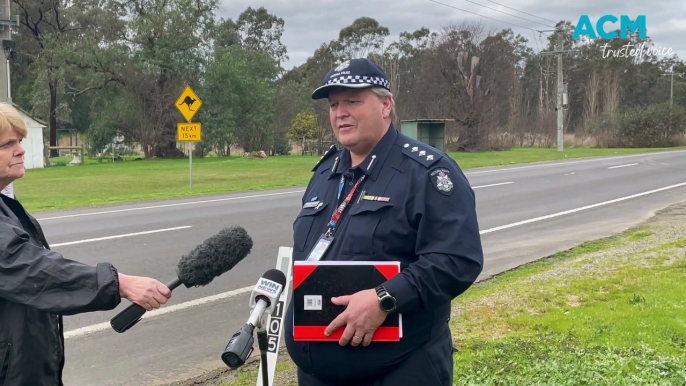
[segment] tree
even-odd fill
[[[249,6],[238,18],[236,25],[241,37],[243,46],[246,50],[266,53],[276,62],[280,69],[281,64],[288,59],[287,50],[281,41],[284,29],[284,21],[283,19],[271,14],[263,6],[256,10]]]
[[[362,17],[355,20],[351,25],[344,28],[340,31],[338,40],[342,53],[344,59],[362,58],[374,53],[382,49],[385,39],[389,34],[388,28],[380,25],[377,20],[369,17]]]
[[[124,119],[112,125],[122,125],[122,133],[127,139],[139,142],[142,146],[146,157],[168,158],[185,156],[176,147],[176,127],[179,117],[173,103],[187,84],[197,89],[207,57],[206,53],[209,49],[208,37],[212,36],[215,27],[213,13],[217,6],[217,0],[170,0],[163,2],[152,0],[107,0],[109,4],[121,13],[125,22],[112,32],[116,39],[106,52],[108,56],[94,58],[94,65],[100,73],[114,73],[118,90],[116,97],[123,101],[116,103],[104,103],[109,108],[128,107],[129,116],[123,118],[116,112],[110,112],[110,116]],[[103,125],[94,125],[91,131],[95,130]]]
[[[319,138],[323,129],[317,124],[317,119],[313,111],[304,112],[298,113],[292,122],[289,132],[289,136],[292,140],[296,141],[300,140],[302,145],[302,155],[304,155],[306,147],[306,139],[315,139]]]
[[[82,75],[78,84],[73,81],[76,74],[92,67],[90,63],[85,63],[83,59],[100,50],[102,45],[107,44],[107,30],[117,24],[112,22],[113,9],[110,2],[103,0],[71,0],[67,1],[49,0],[45,1],[33,0],[11,0],[19,14],[20,27],[18,49],[22,58],[26,59],[25,75],[32,80],[32,84],[23,90],[29,91],[32,97],[29,101],[31,106],[30,111],[37,116],[46,118],[48,122],[49,140],[50,146],[57,146],[57,132],[59,124],[65,124],[71,121],[70,105],[65,97],[70,96],[74,98],[88,91],[102,88],[105,84],[114,80],[109,74],[99,77]],[[57,156],[57,150],[51,150],[51,156]]]
[[[208,64],[205,77],[206,81],[202,89],[204,97],[203,118],[211,146],[217,149],[226,149],[226,151],[220,150],[220,154],[228,154],[228,147],[234,144],[240,146],[247,152],[270,149],[272,142],[272,126],[274,118],[274,91],[271,80],[276,77],[278,70],[274,61],[266,53],[248,51],[239,46],[216,49],[214,59]]]
[[[272,151],[272,155],[281,154],[289,154],[291,147],[289,143],[289,133],[293,121],[298,114],[305,111],[312,111],[313,102],[310,97],[311,91],[305,82],[293,80],[285,80],[276,86],[274,101],[275,114],[273,134],[274,139],[274,143]]]

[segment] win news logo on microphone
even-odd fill
[[[258,282],[256,290],[262,292],[268,296],[274,296],[280,293],[282,288],[282,285],[273,281],[269,280],[270,279],[260,278],[262,279]]]
[[[277,281],[271,280],[273,278],[265,277],[270,275],[265,275],[259,279],[252,292],[252,296],[250,298],[250,307],[254,308],[261,298],[263,300],[267,303],[265,313],[270,314],[274,309],[281,293],[283,289],[283,285]]]

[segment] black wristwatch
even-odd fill
[[[379,286],[375,288],[379,302],[381,310],[387,313],[393,313],[397,308],[397,302],[395,298],[389,294],[383,286]]]

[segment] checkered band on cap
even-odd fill
[[[390,83],[388,80],[381,77],[366,76],[356,75],[349,75],[345,76],[338,76],[328,80],[325,85],[337,84],[360,83],[366,83],[379,85],[384,87],[388,89],[390,88]]]

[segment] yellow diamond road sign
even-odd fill
[[[199,98],[189,86],[187,86],[175,103],[176,107],[189,124],[192,119],[200,108],[202,104],[202,102]]]
[[[195,142],[199,142],[202,140],[201,123],[177,123],[177,140],[181,142],[184,141]]]

